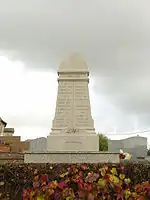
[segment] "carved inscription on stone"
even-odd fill
[[[66,81],[62,80],[64,81],[59,81],[58,94],[56,109],[55,118],[53,123],[55,127],[68,127],[70,123],[70,118],[72,110],[72,106],[73,90],[73,83],[68,81]]]
[[[66,133],[70,134],[74,134],[80,131],[78,130],[80,129],[74,128],[72,129],[67,129]]]
[[[65,73],[60,75],[63,78],[66,76],[73,78],[68,81],[67,79],[60,79],[58,89],[58,93],[56,109],[55,118],[52,124],[56,127],[63,127],[61,128],[73,126],[78,127],[92,127],[93,123],[91,115],[90,105],[89,94],[88,88],[87,73]],[[84,79],[80,80],[76,80],[75,77],[81,77],[85,77],[85,81]],[[69,133],[71,134],[70,130]],[[74,131],[71,132],[74,133]]]
[[[75,116],[75,124],[73,124],[77,127],[86,127],[93,126],[92,124],[92,120],[90,108],[90,103],[88,89],[88,83],[85,81],[76,81],[74,84],[74,92],[75,100],[74,104]]]

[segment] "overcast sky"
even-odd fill
[[[83,56],[91,72],[90,93],[92,108],[92,114],[95,121],[95,126],[97,131],[109,134],[116,132],[117,136],[108,136],[112,138],[120,138],[125,136],[119,136],[118,134],[137,131],[141,131],[150,129],[150,58],[150,0],[144,0],[64,0],[28,0],[24,1],[16,0],[0,0],[0,84],[1,88],[0,103],[0,115],[4,120],[8,122],[8,126],[14,127],[16,131],[15,135],[21,135],[23,139],[43,136],[47,136],[51,128],[51,123],[54,115],[57,92],[57,76],[56,72],[61,61],[73,52],[78,52]],[[139,134],[145,136],[150,137],[150,132]]]

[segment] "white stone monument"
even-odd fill
[[[47,150],[52,152],[53,151],[87,151],[85,152],[92,151],[99,151],[99,139],[98,135],[96,135],[94,127],[94,122],[91,115],[91,108],[90,104],[88,82],[89,84],[89,71],[86,64],[80,55],[76,54],[73,54],[66,60],[61,63],[58,72],[58,92],[56,104],[55,116],[52,125],[51,133],[47,138]]]
[[[91,116],[91,109],[89,97],[89,91],[88,87],[89,79],[89,72],[87,67],[80,55],[74,54],[65,61],[61,63],[60,67],[58,71],[58,94],[57,98],[55,116],[52,125],[52,129],[50,134],[47,138],[47,151],[31,151],[24,153],[24,162],[27,163],[111,163],[119,163],[119,153],[107,152],[99,152],[99,136],[95,134],[94,124],[93,120]]]

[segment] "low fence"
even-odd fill
[[[19,153],[7,152],[0,152],[0,164],[10,163],[14,162],[12,163],[23,163],[24,161],[24,154],[23,153]]]

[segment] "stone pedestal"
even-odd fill
[[[75,151],[75,152],[79,151],[83,151],[87,152],[92,151],[99,151],[99,139],[98,135],[92,134],[88,134],[90,135],[72,135],[74,136],[67,135],[61,136],[63,135],[51,135],[47,137],[47,150],[50,151],[67,151],[65,152],[71,151]]]
[[[62,130],[59,133],[61,134],[52,134],[47,137],[47,151],[69,151],[83,151],[87,152],[92,151],[99,151],[99,136],[92,132],[88,132],[84,130],[80,129],[72,129],[71,128]]]

